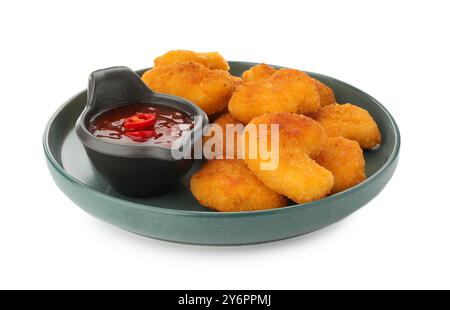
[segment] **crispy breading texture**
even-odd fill
[[[326,138],[325,132],[321,125],[311,118],[298,114],[286,112],[278,112],[276,113],[269,113],[253,118],[249,124],[255,125],[258,132],[258,140],[267,140],[267,145],[271,146],[271,129],[270,125],[274,124],[278,125],[279,133],[279,151],[282,152],[302,149],[310,157],[315,158],[321,151]],[[267,124],[267,131],[259,131],[259,124]]]
[[[320,97],[321,108],[322,107],[336,103],[336,101],[334,93],[332,89],[323,83],[316,79],[315,80],[316,84]]]
[[[204,155],[207,159],[218,158],[237,158],[239,139],[240,135],[243,131],[244,126],[233,117],[230,113],[225,113],[215,120],[213,124],[220,126],[222,135],[222,143],[217,145],[213,144],[210,148],[212,152],[211,156]],[[207,130],[203,140],[204,145],[219,133],[215,132],[212,128]],[[240,131],[238,127],[231,131],[230,128],[227,132],[227,125],[241,125]],[[213,156],[218,154],[223,154],[223,157]],[[230,142],[230,147],[229,145],[227,149],[227,141]]]
[[[211,52],[201,53],[188,50],[172,50],[154,59],[154,66],[160,66],[167,65],[175,63],[190,62],[200,63],[210,69],[215,69],[228,71],[230,67],[228,63],[220,53],[216,52]]]
[[[352,187],[360,183],[365,180],[365,161],[362,149],[356,141],[351,140],[341,137],[328,137],[321,152],[317,158],[315,159],[318,164],[331,171],[334,177],[334,185],[331,191],[332,194],[337,193]]]
[[[374,147],[381,143],[381,135],[376,123],[369,113],[366,110],[351,104],[335,104],[326,106],[320,109],[313,117],[324,127],[327,135],[331,137],[340,136],[348,139],[357,141],[363,149],[369,149]]]
[[[199,171],[192,176],[190,184],[192,193],[201,205],[215,210],[227,212],[262,210],[282,207],[286,205],[287,201],[285,197],[276,193],[268,188],[259,180],[250,171],[242,160],[211,160],[204,164]]]
[[[249,70],[245,71],[242,75],[244,82],[258,81],[270,78],[276,71],[277,70],[273,68],[266,64],[262,63],[257,65],[250,68]]]
[[[243,80],[241,77],[234,76],[232,76],[232,78],[234,82],[236,87],[240,86],[241,84],[242,86]]]
[[[298,203],[308,202],[325,197],[332,189],[334,180],[331,172],[316,163],[311,157],[320,154],[325,137],[324,132],[319,123],[305,116],[291,113],[270,113],[254,118],[246,127],[246,131],[242,137],[242,141],[245,152],[244,159],[250,170],[269,188],[280,194],[284,195]],[[269,162],[259,150],[256,157],[252,157],[250,149],[253,144],[249,130],[254,123],[259,129],[259,124],[279,124],[279,158],[278,165],[269,169],[263,168],[262,164]],[[272,144],[270,125],[266,130],[257,130],[257,143],[269,139],[268,146]]]
[[[234,93],[229,103],[228,108],[231,114],[240,121],[246,124],[253,118],[262,114],[272,112],[292,112],[304,114],[315,113],[320,107],[320,98],[315,81],[306,74],[300,71],[291,69],[279,69],[268,78],[243,83]]]
[[[261,170],[259,160],[246,160],[248,168],[269,188],[276,192],[284,195],[297,203],[303,203],[313,201],[325,197],[330,191],[333,186],[333,176],[331,172],[319,165],[313,160],[303,151],[298,151],[293,154],[288,152],[280,154],[280,161],[277,169],[273,170]]]
[[[227,107],[227,104],[235,88],[235,82],[233,78],[227,71],[219,70],[211,70],[198,63],[176,63],[168,65],[155,67],[145,72],[142,78],[146,85],[155,91],[178,96],[185,98],[195,103],[209,115],[221,112]]]
[[[245,83],[246,82],[257,81],[267,79],[271,77],[277,70],[264,63],[262,63],[252,67],[248,70],[244,72],[242,76]],[[322,82],[316,79],[314,79],[320,98],[320,103],[322,107],[331,104],[336,103],[335,96],[333,90]]]

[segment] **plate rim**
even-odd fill
[[[90,187],[74,177],[61,166],[57,161],[50,150],[49,143],[50,128],[60,113],[77,97],[86,92],[86,89],[78,92],[67,100],[56,110],[48,121],[45,128],[43,136],[43,148],[47,161],[55,171],[79,188],[86,190],[94,194],[123,205],[141,210],[170,214],[209,217],[238,217],[256,215],[268,215],[273,213],[288,212],[315,207],[325,203],[351,195],[353,192],[358,191],[369,185],[375,180],[390,166],[395,163],[400,151],[401,140],[400,131],[396,122],[390,113],[380,102],[370,95],[356,87],[343,81],[337,79],[326,75],[308,71],[303,71],[309,74],[337,81],[347,87],[352,91],[361,93],[366,96],[373,102],[378,105],[387,116],[394,130],[394,148],[383,166],[367,179],[357,185],[343,191],[321,199],[306,203],[292,205],[273,209],[248,211],[230,212],[216,212],[205,210],[206,211],[168,209],[140,203],[113,196]],[[235,64],[253,66],[260,63],[244,61],[227,61],[231,64]],[[136,72],[141,72],[149,68],[136,70]],[[278,68],[284,68],[278,65],[269,65]]]

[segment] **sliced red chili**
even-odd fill
[[[127,118],[124,123],[123,127],[127,130],[134,131],[144,130],[149,128],[153,126],[155,124],[156,120],[156,114],[154,113],[138,113],[128,118]]]
[[[142,131],[136,131],[124,132],[124,134],[136,142],[144,142],[155,136],[156,136],[156,131],[152,130],[146,130]]]

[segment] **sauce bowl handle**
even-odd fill
[[[134,71],[127,67],[123,66],[118,66],[116,67],[102,69],[92,72],[89,77],[87,96],[87,109],[94,108],[102,110],[119,104],[134,102],[145,102],[150,100],[154,93],[141,79]]]

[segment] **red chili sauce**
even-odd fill
[[[95,136],[102,139],[120,142],[130,142],[156,144],[171,147],[174,141],[187,134],[194,126],[194,122],[193,117],[184,112],[174,108],[157,105],[151,105],[140,103],[133,103],[116,107],[107,110],[95,116],[89,123],[89,131]]]

